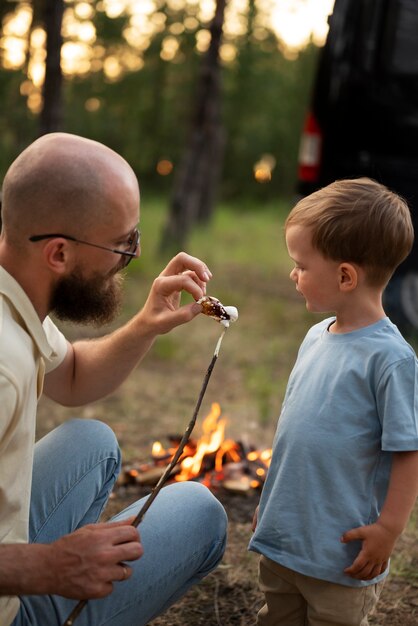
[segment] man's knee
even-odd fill
[[[114,431],[106,424],[98,420],[90,419],[73,418],[61,425],[57,430],[61,430],[60,436],[65,440],[67,448],[77,449],[77,458],[79,462],[85,457],[90,464],[95,462],[99,463],[105,459],[109,460],[112,473],[118,475],[121,467],[121,452]]]
[[[224,508],[217,498],[202,484],[191,481],[177,483],[171,486],[173,490],[171,495],[183,502],[189,515],[189,521],[198,532],[207,547],[207,554],[200,573],[202,577],[215,568],[222,558],[226,547],[227,531],[228,519]]]
[[[213,533],[222,537],[225,536],[227,528],[227,516],[224,508],[217,498],[211,492],[207,487],[197,482],[188,481],[171,484],[168,488],[167,494],[179,501],[183,502],[190,515],[196,519],[196,523],[201,524],[205,531]]]
[[[80,442],[86,441],[92,448],[97,446],[104,450],[104,448],[115,451],[119,454],[119,446],[114,432],[108,425],[101,421],[93,419],[74,418],[65,422],[62,426],[66,431],[66,435],[72,438],[76,438]]]

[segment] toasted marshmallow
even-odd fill
[[[238,310],[235,306],[225,306],[224,308],[230,319],[228,320],[221,320],[221,322],[224,326],[229,327],[229,324],[234,322],[237,321],[238,317],[239,317]]]
[[[219,300],[210,296],[204,296],[196,302],[202,306],[202,313],[215,319],[227,328],[231,322],[235,322],[238,318],[238,311],[236,307],[232,306],[223,306]]]

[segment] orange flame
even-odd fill
[[[177,481],[186,481],[199,476],[203,483],[210,487],[212,479],[212,469],[216,476],[215,480],[223,480],[223,469],[226,464],[239,463],[246,460],[252,464],[253,479],[249,483],[251,487],[256,488],[262,484],[271,461],[271,449],[250,451],[245,457],[241,444],[231,439],[225,439],[226,418],[221,417],[221,406],[217,403],[213,403],[210,411],[202,423],[202,435],[196,443],[190,442],[185,448],[180,466],[180,471],[173,477]],[[155,441],[152,447],[152,455],[155,463],[160,464],[169,461],[169,457],[174,455],[176,449],[171,447],[165,449],[160,441]],[[210,467],[206,472],[204,464],[204,458],[211,454]],[[243,474],[244,479],[248,481],[248,477]]]
[[[204,420],[202,424],[203,435],[198,441],[195,454],[184,459],[181,464],[181,472],[174,477],[178,481],[184,481],[199,475],[201,468],[203,459],[205,455],[213,453],[219,450],[224,439],[224,435],[226,423],[226,419],[220,418],[221,410],[219,403],[213,403],[210,412]]]
[[[152,450],[152,456],[157,456],[161,455],[165,451],[161,443],[162,442],[156,441],[153,443]]]

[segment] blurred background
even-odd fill
[[[209,294],[240,310],[239,321],[228,331],[195,428],[198,438],[202,419],[216,401],[226,422],[225,434],[247,449],[271,447],[286,383],[303,336],[318,317],[309,314],[289,278],[290,264],[283,239],[282,225],[296,198],[341,177],[371,175],[407,197],[414,217],[418,188],[418,3],[412,0],[160,0],[0,0],[0,184],[9,165],[21,150],[42,134],[57,131],[76,133],[104,143],[124,156],[135,170],[141,187],[142,255],[126,272],[125,305],[118,325],[138,311],[152,282],[170,256],[182,248],[206,261],[213,273]],[[104,419],[117,433],[126,465],[149,459],[155,439],[167,447],[167,435],[182,433],[191,415],[220,331],[218,323],[199,315],[193,322],[159,338],[145,360],[115,394],[92,405],[70,410],[43,398],[39,404],[37,431],[38,438],[72,415]],[[262,600],[257,589],[257,558],[246,551],[259,488],[227,501],[230,518],[229,547],[222,566],[167,616],[154,623],[174,626],[250,625]],[[411,626],[416,623],[416,576],[418,561],[416,511],[392,561],[392,580],[385,588],[378,614],[370,622],[382,626]],[[386,297],[387,311],[415,346],[418,323],[417,255],[415,250],[390,283]],[[61,325],[70,339],[93,336],[112,330]],[[118,489],[112,506],[118,511],[128,495]]]
[[[261,201],[294,194],[299,139],[311,87],[319,46],[323,45],[328,30],[327,17],[332,8],[333,0],[33,0],[7,0],[1,3],[0,76],[1,101],[0,130],[0,180],[13,157],[39,134],[59,130],[81,134],[104,142],[128,158],[146,191],[171,192],[189,151],[206,156],[203,168],[220,198],[230,199],[251,197]]]

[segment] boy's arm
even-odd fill
[[[258,504],[253,515],[252,524],[252,531],[255,532],[257,526],[258,520],[259,505]]]
[[[392,467],[388,491],[385,502],[380,515],[376,523],[347,531],[340,540],[344,543],[355,540],[362,540],[362,548],[351,566],[344,570],[347,575],[360,580],[370,580],[384,572],[396,541],[406,526],[418,494],[418,451],[400,452],[393,453]]]

